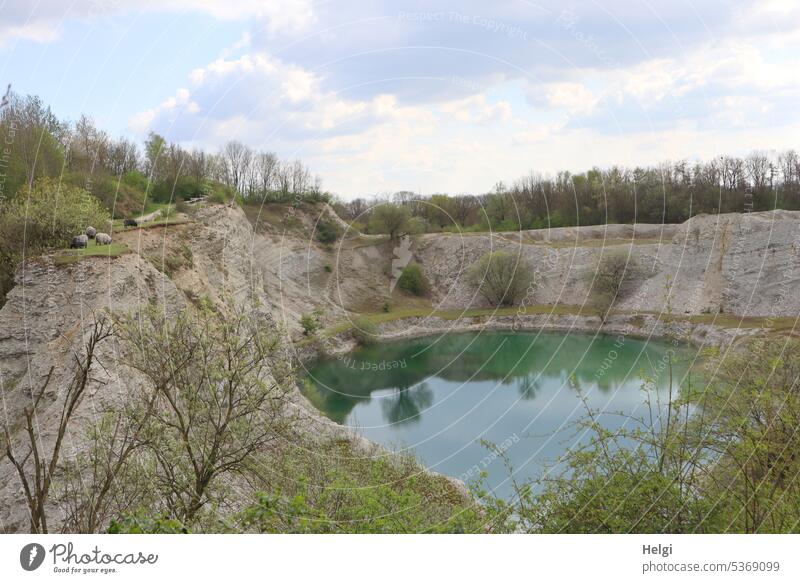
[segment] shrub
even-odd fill
[[[486,515],[480,507],[460,494],[452,482],[441,476],[423,470],[413,458],[399,455],[370,455],[350,440],[323,441],[318,439],[312,447],[303,447],[301,451],[314,451],[313,455],[298,454],[295,447],[290,455],[273,456],[269,463],[277,468],[272,474],[280,477],[271,482],[269,491],[258,493],[254,502],[229,522],[246,532],[265,533],[277,532],[282,533],[485,533],[491,530]]]
[[[110,216],[99,200],[80,188],[67,186],[48,178],[38,179],[28,195],[19,196],[7,204],[0,214],[0,301],[13,284],[13,273],[22,255],[31,256],[53,248],[66,247],[73,236],[84,232],[89,224],[100,230],[106,230]]]
[[[429,284],[420,266],[413,263],[404,268],[398,281],[398,286],[403,290],[415,295],[420,296],[426,295],[429,290]]]
[[[300,321],[301,326],[303,329],[303,334],[307,336],[314,335],[319,328],[319,323],[317,319],[314,315],[310,314],[302,314]]]
[[[229,187],[219,183],[210,183],[202,193],[208,195],[208,202],[218,204],[227,203],[234,199],[236,193]]]
[[[318,307],[309,314],[304,314],[301,316],[300,323],[305,336],[314,335],[321,327],[322,323],[321,322],[323,313]]]
[[[367,346],[375,344],[378,339],[378,333],[377,326],[370,320],[364,317],[362,317],[353,322],[352,336],[359,346]]]
[[[612,252],[604,254],[598,263],[596,270],[592,275],[594,280],[592,289],[595,295],[595,303],[601,311],[601,317],[604,321],[615,301],[623,296],[625,283],[631,279],[637,268],[634,258],[629,257],[627,253]]]
[[[526,290],[533,282],[533,272],[525,260],[517,256],[504,251],[488,252],[474,265],[468,270],[466,275],[468,283],[478,290],[481,295],[494,306],[503,305],[513,305],[522,298]]]
[[[340,235],[338,227],[333,222],[326,220],[321,220],[317,223],[315,235],[318,242],[325,244],[329,244],[335,242]]]

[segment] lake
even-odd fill
[[[649,417],[642,385],[649,379],[662,404],[668,402],[671,359],[674,395],[694,353],[685,346],[663,341],[581,333],[529,332],[482,332],[445,334],[360,348],[340,357],[320,360],[308,365],[302,389],[314,406],[335,422],[356,428],[367,438],[395,451],[413,454],[430,469],[468,481],[477,478],[480,471],[487,472],[487,483],[497,495],[508,497],[512,491],[505,463],[479,442],[485,439],[500,448],[511,463],[517,481],[540,476],[570,447],[586,438],[574,423],[586,414],[586,405],[602,412],[597,420],[608,429],[634,425],[625,415]]]

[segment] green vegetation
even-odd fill
[[[114,139],[98,128],[89,117],[81,116],[74,122],[62,121],[36,96],[21,96],[11,93],[8,104],[0,112],[0,139],[5,145],[0,176],[0,306],[12,285],[15,267],[21,256],[32,257],[65,244],[64,237],[80,234],[90,225],[106,231],[98,215],[99,210],[117,220],[148,214],[160,208],[163,215],[153,224],[175,224],[174,209],[189,210],[184,201],[200,197],[209,203],[248,202],[284,202],[294,207],[328,201],[331,196],[322,191],[319,177],[313,178],[301,161],[282,162],[272,153],[254,152],[239,142],[230,142],[218,153],[212,154],[197,150],[188,151],[152,132],[142,147],[124,138]],[[54,229],[42,229],[41,215],[50,212]],[[76,200],[75,192],[83,192],[81,201]],[[32,199],[33,209],[26,206]],[[36,212],[41,216],[26,216]]]
[[[321,322],[322,314],[321,310],[315,309],[311,314],[304,314],[301,316],[300,323],[303,330],[303,334],[306,336],[314,336],[321,327],[322,326]]]
[[[124,243],[113,243],[109,245],[96,245],[95,240],[90,240],[88,246],[82,249],[71,249],[60,252],[54,255],[53,260],[56,265],[66,265],[77,262],[86,257],[118,257],[131,251]]]
[[[359,346],[368,346],[376,343],[378,339],[379,335],[377,327],[373,320],[364,317],[360,317],[353,322],[351,332],[354,339]]]
[[[369,232],[375,234],[388,234],[391,241],[397,239],[404,235],[414,234],[422,231],[421,223],[413,218],[410,210],[407,206],[403,206],[386,203],[381,203],[371,211],[369,221]]]
[[[75,358],[73,380],[65,392],[55,448],[41,451],[39,427],[35,422],[54,370],[33,391],[27,417],[27,439],[8,441],[10,427],[4,426],[10,460],[22,460],[34,454],[47,463],[15,465],[18,477],[25,484],[31,532],[50,533],[51,513],[65,507],[64,528],[72,532],[146,533],[229,532],[482,532],[483,514],[450,480],[425,471],[411,458],[392,455],[382,449],[366,450],[360,441],[307,435],[293,427],[293,417],[282,412],[291,400],[292,373],[280,348],[281,340],[271,322],[259,316],[256,307],[245,311],[230,306],[221,312],[187,310],[169,320],[154,306],[114,322],[101,318],[85,331],[85,345]],[[87,432],[87,454],[79,457],[62,455],[62,441],[72,427],[76,405],[96,383],[95,371],[106,364],[100,347],[116,338],[121,350],[113,353],[146,380],[127,389],[124,403],[97,404],[97,414]],[[251,494],[231,505],[231,483],[247,484]]]
[[[519,257],[504,251],[488,252],[466,272],[467,281],[489,302],[495,306],[512,306],[522,299],[526,292],[533,283],[533,272],[524,260]]]
[[[13,284],[14,271],[23,256],[32,256],[56,248],[63,248],[68,246],[73,236],[82,234],[89,225],[101,229],[105,228],[109,221],[109,214],[102,206],[100,202],[83,189],[62,185],[48,178],[39,178],[34,184],[26,196],[14,199],[4,205],[0,214],[0,305]]]
[[[330,244],[336,241],[340,237],[340,232],[336,224],[329,220],[325,219],[321,219],[316,226],[316,231],[315,235],[318,242],[325,244]]]
[[[309,448],[298,447],[265,462],[279,482],[274,490],[259,494],[254,504],[244,510],[237,518],[237,531],[267,533],[376,533],[421,532],[485,532],[484,517],[476,505],[445,478],[427,472],[411,457],[395,455],[376,449],[371,454],[360,449],[349,439],[337,439]]]
[[[399,288],[412,294],[418,296],[425,296],[429,291],[430,285],[421,268],[418,264],[413,263],[406,266],[402,271],[397,283]]]

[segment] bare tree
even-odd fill
[[[21,444],[15,445],[9,427],[5,425],[6,455],[16,470],[22,484],[29,513],[31,533],[48,533],[47,510],[54,478],[59,470],[64,438],[85,392],[92,380],[91,374],[96,358],[97,346],[112,335],[112,327],[105,318],[95,320],[84,346],[83,354],[75,353],[73,377],[66,389],[53,444],[49,450],[45,447],[42,433],[37,417],[43,414],[43,399],[53,376],[54,367],[50,368],[42,383],[32,396],[32,405],[24,409],[24,436]]]
[[[280,163],[276,155],[270,152],[259,152],[256,157],[256,166],[258,174],[260,195],[265,199],[268,197],[268,193],[274,189],[276,185]]]
[[[614,252],[608,252],[603,254],[597,265],[596,272],[592,274],[593,278],[593,290],[595,294],[595,303],[601,311],[601,320],[605,321],[614,303],[621,298],[625,290],[624,285],[631,280],[637,269],[637,265],[633,257],[624,253]]]
[[[225,165],[226,184],[238,192],[240,192],[244,185],[245,178],[249,172],[252,161],[252,150],[237,140],[228,142],[223,150],[222,155]]]
[[[287,381],[290,372],[280,351],[280,338],[272,323],[233,308],[227,317],[208,311],[180,315],[171,322],[152,309],[122,325],[121,333],[131,347],[129,365],[142,373],[148,382],[148,387],[157,397],[151,423],[154,440],[146,449],[156,471],[152,478],[165,511],[190,525],[200,510],[212,499],[215,482],[223,475],[243,473],[253,454],[266,448],[278,440],[285,425],[283,409],[290,390]]]

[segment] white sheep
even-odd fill
[[[110,245],[112,241],[112,237],[105,233],[97,233],[95,237],[96,243],[98,245]]]
[[[96,235],[97,232],[95,228],[91,226],[90,226],[86,229],[85,233],[89,239],[94,239]]]

